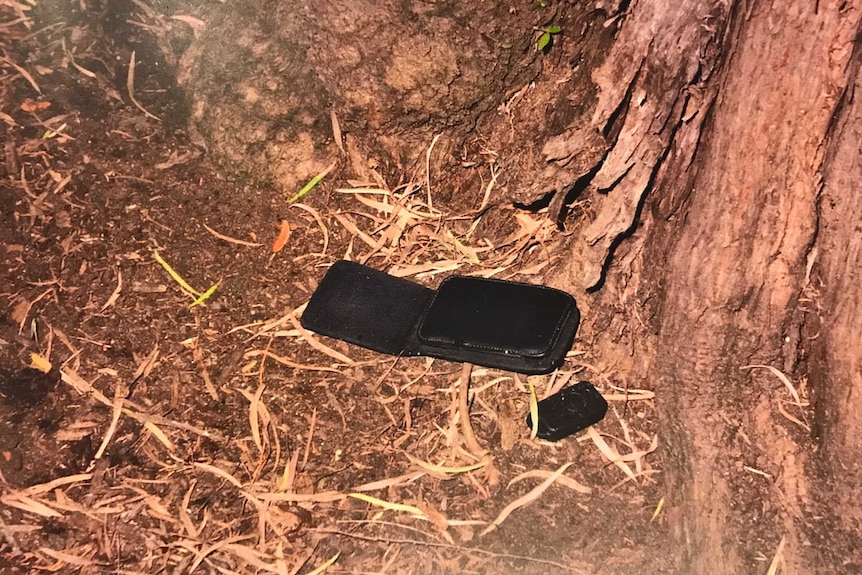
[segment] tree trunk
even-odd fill
[[[860,436],[862,380],[860,290],[862,198],[852,185],[860,180],[860,104],[853,96],[858,80],[860,7],[841,2],[771,7],[763,4],[683,2],[659,9],[658,2],[634,3],[607,62],[593,75],[601,91],[593,125],[607,133],[615,121],[619,132],[588,192],[603,195],[599,213],[573,244],[578,260],[570,266],[573,280],[592,288],[607,279],[611,291],[644,295],[627,299],[634,308],[651,299],[653,336],[639,345],[649,359],[643,361],[660,398],[669,502],[681,569],[688,573],[739,573],[759,570],[757,556],[771,556],[782,543],[784,560],[797,572],[838,572],[860,563]],[[639,273],[607,266],[615,247],[638,224]],[[814,410],[790,406],[791,392],[766,365],[787,374],[797,393],[811,392]],[[796,424],[780,413],[779,404],[795,414]],[[597,308],[618,297],[596,297]]]

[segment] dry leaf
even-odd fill
[[[286,220],[282,220],[280,224],[280,229],[279,233],[272,246],[272,252],[277,253],[281,251],[285,246],[289,238],[290,234],[290,228],[289,224]]]

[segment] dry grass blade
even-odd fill
[[[527,380],[527,384],[529,391],[529,411],[531,419],[531,426],[530,439],[534,439],[537,437],[539,425],[538,408],[538,403],[534,384],[529,377]]]
[[[109,426],[97,451],[93,457],[93,464],[102,457],[109,443],[117,429],[122,412],[124,402],[129,392],[129,387],[119,381],[116,386],[112,408],[112,417]]]
[[[134,80],[135,76],[136,52],[132,51],[129,64],[129,68],[127,76],[127,89],[130,99],[135,106],[147,116],[157,121],[161,122],[161,119],[148,111],[138,102],[135,96]]]
[[[388,221],[385,222],[381,227],[387,229],[380,236],[370,251],[365,254],[360,258],[359,262],[365,264],[373,256],[379,252],[382,248],[388,244],[394,248],[397,246],[398,240],[407,226],[408,218],[401,214],[401,207],[396,205],[394,210]]]
[[[650,400],[655,398],[655,393],[648,390],[617,387],[609,382],[605,376],[604,378],[609,388],[618,393],[602,393],[603,397],[608,401],[627,401]],[[582,363],[580,364],[593,370],[597,369]],[[597,371],[595,373],[601,373]]]
[[[311,451],[311,447],[317,420],[317,410],[315,407],[312,412],[309,428],[303,455],[302,463],[299,469],[304,470],[308,462],[308,459]]]
[[[369,247],[373,248],[376,244],[375,240],[370,236],[364,232],[345,214],[336,213],[332,216],[352,235],[357,237]]]
[[[398,204],[389,203],[365,197],[360,193],[356,193],[354,197],[360,202],[366,206],[385,214],[390,215],[398,209],[405,209]],[[389,194],[387,192],[387,200]]]
[[[184,496],[179,510],[180,514],[180,518],[187,535],[191,538],[196,540],[199,536],[199,531],[195,526],[188,511],[192,494],[196,486],[197,480],[193,478]]]
[[[275,354],[266,350],[252,350],[244,354],[243,358],[249,358],[261,356],[271,359],[279,363],[295,369],[314,371],[322,371],[334,373],[341,373],[339,369],[322,366],[317,366],[297,363],[287,358]]]
[[[180,14],[175,14],[170,16],[171,19],[182,22],[186,24],[193,29],[196,36],[201,32],[207,28],[205,22],[199,19],[192,16]]]
[[[539,485],[526,494],[507,505],[486,529],[479,534],[483,536],[492,531],[497,527],[514,511],[531,503],[540,497],[548,487],[554,483],[572,464],[567,462],[558,469]]]
[[[457,252],[467,259],[468,262],[477,265],[481,263],[478,254],[482,251],[488,251],[486,250],[469,247],[459,240],[450,230],[446,230],[445,236],[452,244]]]
[[[354,488],[352,491],[359,492],[373,491],[383,489],[387,489],[395,486],[407,484],[425,475],[423,472],[414,472],[399,476],[367,483]]]
[[[811,429],[809,425],[790,414],[783,406],[783,402],[780,398],[776,398],[775,402],[778,410],[781,415],[793,423],[800,426],[804,429],[810,433]]]
[[[422,510],[415,506],[398,503],[394,503],[380,499],[362,493],[354,492],[347,494],[348,496],[382,508],[386,510],[408,513],[409,514],[430,520]]]
[[[231,543],[222,548],[223,550],[231,553],[247,564],[256,568],[260,572],[267,572],[279,575],[277,563],[269,563],[263,560],[273,558],[268,554],[262,553],[253,549],[246,545],[242,545],[235,543]],[[232,575],[233,571],[222,570],[223,573]]]
[[[123,412],[123,405],[131,390],[141,378],[146,377],[152,370],[155,365],[160,351],[156,345],[149,355],[140,364],[133,375],[131,382],[127,385],[121,382],[118,383],[115,389],[114,398],[112,402],[112,418],[109,427],[104,436],[101,444],[93,458],[94,462],[100,459],[103,455],[118,426],[120,417]]]
[[[73,54],[65,48],[65,43],[63,43],[63,46],[65,54],[72,66],[81,73],[86,76],[93,79],[97,79],[97,75],[92,71],[79,64],[75,59]]]
[[[786,375],[776,368],[768,365],[761,365],[758,364],[754,365],[748,365],[739,369],[752,369],[757,368],[770,370],[769,371],[774,375],[783,383],[790,393],[798,407],[802,408],[804,405],[795,387]]]
[[[433,149],[439,139],[442,135],[442,133],[434,136],[431,143],[426,151],[425,162],[426,160],[426,187],[428,207],[433,210],[432,195],[430,161]]]
[[[617,454],[620,461],[629,462],[640,462],[642,458],[656,450],[658,445],[658,435],[654,435],[651,441],[650,445],[647,449],[634,451],[623,455]],[[638,469],[639,474],[642,469]]]
[[[139,413],[123,407],[123,413],[133,418],[143,424],[157,435],[170,450],[173,446],[155,425],[159,424],[188,431],[204,437],[212,438],[218,435],[188,424],[171,420],[160,416]],[[61,380],[71,386],[82,395],[89,395],[105,406],[111,407],[114,403],[74,371],[68,368],[60,369]]]
[[[318,211],[313,208],[302,203],[295,203],[290,206],[291,208],[295,207],[303,210],[310,214],[315,220],[323,236],[323,245],[319,254],[307,254],[310,255],[317,255],[324,256],[327,251],[329,243],[329,233],[322,217]]]
[[[34,496],[49,492],[63,486],[89,481],[93,477],[93,473],[83,473],[59,478],[46,483],[35,485],[22,490],[24,494],[30,496]]]
[[[771,480],[773,479],[771,475],[759,469],[754,468],[749,466],[743,466],[743,469],[751,473],[758,475],[767,479]]]
[[[304,340],[313,348],[329,356],[346,365],[354,365],[355,361],[328,346],[318,340],[302,326],[294,314],[290,314],[289,319],[290,322]]]
[[[20,66],[10,59],[4,57],[2,60],[14,68],[19,74],[26,79],[29,84],[33,87],[35,91],[41,95],[42,91],[32,76],[27,70]]]
[[[12,313],[12,319],[19,322],[18,335],[22,334],[32,307],[41,300],[54,292],[54,288],[49,288],[32,300],[23,300],[17,304]]]
[[[204,383],[206,391],[213,400],[218,401],[220,399],[217,391],[212,381],[208,370],[203,358],[203,353],[199,344],[195,344],[192,351],[194,359],[197,365]]]
[[[203,294],[191,287],[160,255],[155,250],[153,253],[154,258],[177,283],[181,288],[193,297],[199,297]]]
[[[7,506],[12,507],[44,517],[55,518],[62,517],[62,514],[45,504],[29,497],[21,493],[14,493],[0,497],[0,502]]]
[[[242,488],[242,483],[230,474],[227,472],[213,465],[199,462],[193,462],[194,467],[210,473],[227,481],[238,488]]]
[[[622,486],[629,482],[641,477],[645,478],[649,478],[653,475],[660,474],[662,471],[655,469],[648,469],[637,475],[636,473],[633,478],[626,477],[608,489],[607,490],[608,493],[612,493]]]
[[[279,575],[297,575],[299,572],[311,558],[313,555],[315,550],[316,549],[312,548],[305,551],[296,563],[291,571],[287,572],[280,572]]]
[[[249,412],[249,422],[253,441],[261,454],[264,450],[264,446],[261,438],[260,421],[263,407],[261,402],[261,398],[267,385],[262,383],[258,387],[254,395],[250,397]]]
[[[512,378],[508,376],[502,376],[493,379],[489,381],[481,386],[473,390],[473,395],[474,397],[480,394],[487,389],[491,388],[504,381],[511,380]],[[473,375],[476,375],[475,371]]]
[[[205,224],[202,224],[205,229],[211,234],[215,237],[224,241],[238,245],[246,246],[251,247],[260,247],[264,245],[260,243],[251,242],[234,238],[220,233],[211,228]]]
[[[461,422],[461,430],[468,448],[477,459],[481,459],[487,452],[478,442],[472,427],[470,420],[468,396],[472,367],[471,363],[465,363],[462,368],[459,381],[459,411]]]
[[[485,190],[482,201],[477,211],[481,213],[488,204],[493,188],[496,183],[499,173],[496,168],[496,163],[492,161],[490,165],[491,178],[486,187]]]
[[[216,290],[219,287],[222,280],[220,279],[217,283],[210,287],[189,305],[190,309],[204,303]]]
[[[94,561],[85,557],[78,556],[66,552],[58,551],[45,547],[40,547],[39,551],[51,557],[56,560],[66,564],[78,567],[87,567],[93,565]]]
[[[114,305],[118,299],[122,289],[122,275],[121,271],[118,271],[117,287],[115,289],[109,297],[105,304],[100,308],[99,313],[104,312],[108,308]]]
[[[779,566],[784,563],[783,555],[783,551],[785,546],[786,541],[786,537],[783,536],[777,548],[774,556],[767,571],[767,575],[777,575]]]
[[[145,428],[157,438],[168,450],[172,451],[176,448],[173,443],[161,429],[154,422],[150,420],[150,416],[134,412],[124,407],[123,412],[134,419],[143,424]],[[162,423],[168,425],[174,424],[176,427],[197,433],[204,436],[212,436],[208,432],[201,430],[194,431],[196,428],[177,422],[166,421]]]
[[[92,395],[98,401],[104,405],[111,407],[112,403],[107,397],[72,370],[68,369],[60,369],[61,381],[63,381],[71,386],[83,395]]]
[[[342,132],[340,126],[335,110],[331,108],[330,113],[331,124],[333,135],[334,140],[340,152],[343,154],[345,153],[343,142]]]
[[[390,275],[397,277],[418,276],[429,274],[437,274],[459,270],[461,263],[453,260],[438,260],[438,261],[422,264],[398,266],[389,271]]]
[[[389,196],[393,193],[390,190],[382,188],[362,187],[358,187],[354,188],[338,188],[335,190],[337,193],[357,195],[362,194],[367,194]]]
[[[295,450],[286,464],[282,475],[278,483],[278,489],[281,491],[292,491],[296,475],[299,457],[299,451]]]
[[[592,425],[587,430],[587,437],[593,441],[603,455],[610,461],[616,465],[631,479],[635,479],[635,474],[616,450],[610,447]]]
[[[557,483],[580,493],[587,494],[592,494],[592,489],[564,475],[560,475],[556,481]],[[506,487],[510,487],[514,484],[520,481],[533,478],[538,479],[546,479],[551,476],[554,472],[542,470],[532,470],[521,474],[512,479]]]
[[[301,503],[328,503],[345,499],[346,495],[340,492],[328,491],[329,492],[311,493],[310,494],[273,492],[250,494],[250,496],[255,497],[263,501]]]
[[[339,552],[329,559],[327,561],[310,572],[308,575],[319,575],[325,571],[337,560],[341,553]]]
[[[650,522],[654,521],[655,519],[659,517],[663,509],[665,502],[665,498],[661,497],[658,502],[654,511],[651,517]]]
[[[485,459],[477,463],[465,466],[451,467],[429,463],[405,453],[406,457],[415,465],[431,473],[436,477],[442,479],[449,479],[456,475],[476,470],[486,466],[491,460]]]
[[[189,574],[195,571],[200,564],[211,554],[229,545],[255,537],[252,535],[236,535],[215,543],[201,550],[197,553],[194,561],[189,568],[187,572]]]
[[[373,536],[356,532],[351,532],[328,529],[318,529],[317,533],[334,535],[363,541],[412,546],[419,548],[434,548],[468,553],[491,558],[513,560],[529,564],[543,565],[555,569],[551,573],[571,572],[577,575],[588,575],[587,571],[573,565],[528,556],[508,553],[500,553],[477,547],[465,547],[442,542],[410,539],[394,539],[390,537]],[[453,521],[452,524],[461,523]]]

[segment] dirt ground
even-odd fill
[[[472,373],[472,426],[491,459],[477,469],[461,470],[477,461],[463,446],[455,402],[461,365],[438,360],[383,356],[303,331],[296,320],[329,264],[348,257],[434,287],[450,273],[476,274],[541,283],[566,236],[541,213],[503,204],[484,211],[472,195],[428,204],[421,181],[349,182],[341,163],[294,206],[282,190],[215,164],[185,129],[186,103],[144,52],[130,90],[129,47],[102,33],[107,16],[85,11],[60,21],[45,8],[28,27],[4,7],[1,105],[5,160],[0,188],[0,528],[0,566],[3,572],[114,573],[318,573],[321,566],[329,573],[588,573],[669,572],[659,477],[661,467],[649,390],[633,390],[608,367],[593,364],[589,333],[581,333],[565,365],[552,376],[532,378],[477,367]],[[542,397],[548,389],[581,379],[591,380],[610,399],[611,409],[596,431],[553,444],[531,439],[525,423],[531,384]],[[483,535],[499,513],[568,462],[564,478]],[[218,286],[200,306],[171,276],[157,255],[198,292]],[[271,247],[285,221],[290,235],[277,254]],[[64,45],[73,34],[77,45],[89,48],[75,55]],[[359,492],[376,500],[347,496]]]

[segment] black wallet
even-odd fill
[[[452,276],[443,281],[437,290],[349,261],[340,261],[332,265],[313,294],[301,318],[301,323],[306,329],[383,353],[410,356],[424,355],[528,374],[546,374],[560,366],[571,346],[579,324],[580,317],[574,298],[563,291],[537,285],[463,276]]]

